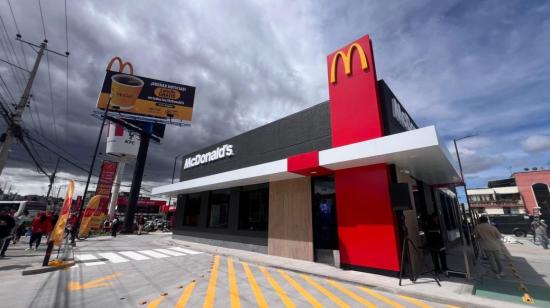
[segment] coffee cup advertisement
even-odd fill
[[[155,119],[181,121],[191,121],[195,91],[195,87],[138,76],[107,70],[102,89],[97,102],[97,108],[104,110],[109,103],[109,110],[117,112],[123,115],[125,114]]]

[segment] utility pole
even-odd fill
[[[55,168],[53,172],[50,177],[50,182],[47,194],[46,199],[49,199],[50,195],[53,185],[60,161],[60,157],[58,157]]]
[[[0,176],[5,166],[14,138],[17,138],[21,133],[20,124],[22,120],[22,114],[25,109],[38,68],[42,57],[47,46],[47,42],[46,40],[40,44],[40,48],[32,70],[23,93],[12,117],[13,122],[11,123],[2,137],[3,141],[0,147]]]

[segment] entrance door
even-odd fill
[[[325,177],[316,177],[312,178],[312,193],[313,229],[315,256],[315,261],[320,262],[334,264],[334,250],[338,250],[337,220],[336,219],[336,203],[334,183],[334,178],[330,176]]]

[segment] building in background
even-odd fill
[[[546,170],[530,170],[532,171],[519,172],[515,173],[509,178],[492,181],[488,181],[488,188],[472,188],[468,189],[469,200],[471,209],[479,213],[485,213],[491,215],[516,214],[526,214],[530,216],[534,216],[539,215],[545,217],[550,217],[550,171]]]

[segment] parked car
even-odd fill
[[[490,223],[494,225],[502,234],[513,234],[518,237],[525,237],[529,233],[531,233],[530,226],[532,220],[528,216],[522,215],[488,215]]]

